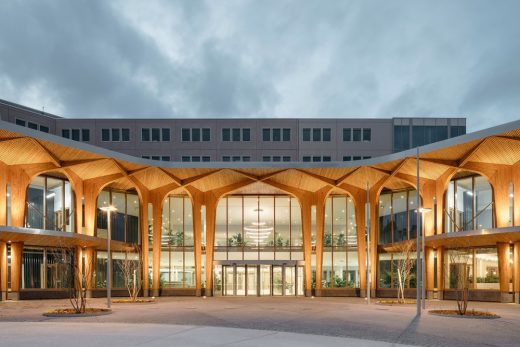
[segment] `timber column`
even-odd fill
[[[508,303],[512,302],[513,298],[509,291],[510,267],[510,245],[507,243],[497,243],[497,247],[499,272],[500,294],[500,298],[501,302]]]
[[[514,248],[513,259],[514,257],[513,266],[513,283],[514,301],[515,303],[520,304],[520,242],[515,242],[514,244]]]
[[[19,300],[20,296],[21,283],[22,275],[22,262],[23,246],[23,242],[13,242],[11,245],[11,288],[10,299],[15,300]]]
[[[8,270],[7,245],[5,241],[0,241],[0,301],[4,301],[7,300],[7,295],[8,289],[7,285],[8,277]]]

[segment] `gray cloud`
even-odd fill
[[[396,116],[467,116],[470,131],[519,118],[520,72],[520,28],[515,17],[520,9],[518,1],[368,1],[358,2],[334,1],[183,1],[60,1],[27,0],[0,2],[0,97],[68,117],[192,117],[267,116],[276,117],[345,116],[387,117]]]

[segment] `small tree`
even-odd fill
[[[399,255],[395,263],[398,282],[397,293],[397,299],[399,303],[405,303],[405,297],[404,293],[405,285],[410,278],[411,270],[413,267],[416,260],[412,258],[412,254],[414,250],[414,243],[409,241],[399,243],[397,246],[398,254]]]
[[[87,301],[87,292],[93,272],[93,262],[84,261],[75,247],[65,246],[49,251],[47,260],[48,268],[48,276],[51,276],[51,281],[56,281],[56,287],[60,283],[61,287],[67,289],[70,303],[75,313],[85,313]]]
[[[451,249],[447,252],[449,256],[449,264],[446,270],[449,275],[449,284],[450,288],[455,289],[455,297],[457,304],[457,311],[459,315],[465,315],[467,310],[469,295],[469,289],[470,267],[468,264],[472,256],[470,248],[464,247],[460,247],[455,249]]]
[[[142,264],[141,249],[138,245],[134,245],[131,251],[126,250],[124,253],[124,258],[117,262],[118,265],[123,277],[124,284],[128,291],[130,300],[133,302],[137,301],[138,296],[140,291],[142,287],[142,282],[140,272],[142,268]],[[137,260],[132,256],[137,255]]]

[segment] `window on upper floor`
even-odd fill
[[[303,141],[306,142],[311,142],[309,141],[316,142],[330,142],[331,140],[331,128],[303,128],[303,134],[302,132]],[[312,133],[312,138],[311,136]]]
[[[358,142],[362,141],[361,140],[361,128],[353,128],[353,141]]]
[[[211,139],[211,132],[209,128],[182,128],[181,133],[181,138],[183,142],[209,142]]]
[[[371,140],[371,128],[363,128],[363,141],[366,142],[370,142]]]
[[[289,142],[291,139],[291,129],[289,128],[264,128],[263,131],[263,141],[266,142],[270,141],[275,142]]]

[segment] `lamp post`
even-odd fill
[[[108,205],[110,206],[106,206],[99,208],[103,211],[107,213],[107,275],[106,279],[107,299],[107,308],[111,308],[111,264],[111,251],[110,247],[111,239],[111,212],[117,211],[116,207],[112,205]]]
[[[421,296],[422,305],[422,309],[425,309],[425,235],[424,218],[424,214],[432,211],[432,209],[431,208],[427,208],[421,207],[419,210],[421,214],[421,236],[422,246],[421,253],[422,251],[421,266],[421,287],[422,291]]]

